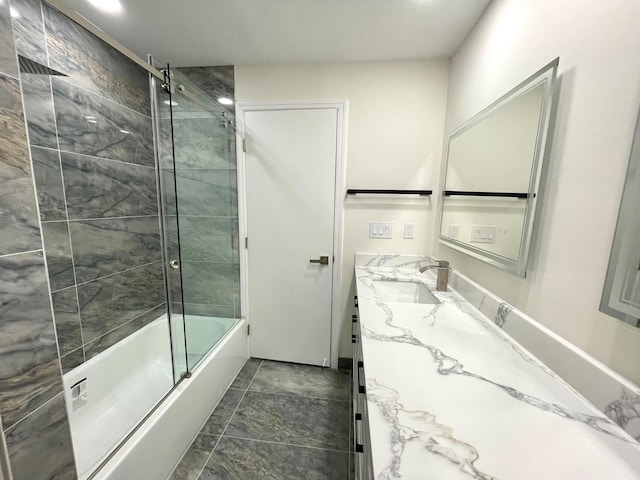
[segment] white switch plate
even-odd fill
[[[407,239],[413,239],[414,237],[415,228],[415,224],[413,223],[405,223],[404,226],[404,238]]]
[[[369,227],[369,238],[384,239],[391,239],[393,231],[393,222],[370,222]]]
[[[448,230],[448,234],[447,236],[452,239],[459,239],[460,228],[460,224],[449,224]]]
[[[488,243],[492,244],[496,242],[497,226],[487,225],[471,225],[471,237],[470,241],[473,243]]]

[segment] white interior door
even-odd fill
[[[315,365],[329,365],[332,304],[332,285],[334,262],[334,224],[338,112],[336,108],[246,111],[244,119],[245,139],[245,172],[248,249],[247,262],[248,314],[251,330],[249,338],[251,355],[255,357]],[[310,262],[327,256],[328,264]]]

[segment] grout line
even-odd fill
[[[98,160],[103,161],[114,162],[126,165],[144,168],[151,169],[155,170],[155,166],[151,166],[114,159],[106,157],[103,157],[92,155],[82,153],[63,150],[59,148],[58,150],[61,154],[63,153],[77,156],[86,157],[93,160]],[[48,148],[46,147],[37,147],[40,148]],[[57,132],[57,126],[56,129]]]
[[[219,436],[212,450],[206,460],[202,468],[198,474],[196,478],[197,480],[201,476],[215,450],[227,429],[232,419],[236,413],[240,405],[244,399],[248,391],[256,376],[264,362],[262,359],[257,369],[242,396],[236,407],[233,412],[230,416],[222,432]]]
[[[272,395],[288,397],[293,397],[309,399],[316,400],[322,400],[334,402],[339,403],[348,403],[350,400],[343,400],[332,398],[315,397],[303,395],[285,393],[254,390],[250,392],[255,393]]]
[[[264,443],[281,445],[293,447],[312,449],[316,450],[329,451],[341,453],[351,453],[347,450],[343,450],[330,448],[319,447],[304,445],[288,443],[284,442],[280,442],[243,437],[227,435],[226,438],[232,438],[251,441]]]
[[[0,258],[4,258],[12,256],[27,254],[34,253],[42,252],[44,256],[44,250],[45,249],[41,248],[39,249],[30,250],[26,251],[23,251],[12,253],[0,255]]]
[[[5,432],[15,427],[22,422],[55,400],[60,396],[62,396],[64,405],[66,410],[66,399],[64,396],[64,386],[61,380],[60,384],[62,388],[60,392],[56,394],[52,397],[36,408],[16,421],[8,427],[3,427]]]
[[[141,268],[156,264],[161,262],[161,260],[155,260],[155,261],[144,264],[124,270],[107,275],[79,283],[76,283],[75,287],[86,285],[90,283],[108,278],[124,273],[130,272]],[[65,288],[70,288],[69,286]]]

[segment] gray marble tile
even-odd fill
[[[87,360],[102,352],[139,330],[165,313],[165,304],[163,304],[141,315],[110,332],[100,337],[95,340],[85,344],[85,355]],[[166,348],[170,349],[170,340],[167,327],[167,341]]]
[[[48,222],[42,224],[42,232],[47,265],[51,288],[54,291],[69,287],[75,284],[71,248],[69,237],[68,222],[62,221],[60,222]]]
[[[223,126],[222,120],[215,118],[186,118],[174,120],[174,142],[176,161],[176,168],[193,168],[226,169],[230,168],[229,147],[229,130]]]
[[[59,156],[58,151],[35,147],[31,147],[33,166],[41,220],[43,221],[66,220],[66,214],[64,193]]]
[[[348,451],[349,431],[349,402],[308,398],[304,397],[255,392],[248,390],[226,429],[225,435],[291,444],[296,445]]]
[[[0,258],[0,346],[0,411],[5,427],[9,427],[26,415],[62,391],[62,387],[52,315],[43,257],[39,251],[3,257]]]
[[[222,434],[227,424],[233,415],[241,400],[245,392],[244,390],[240,390],[231,388],[227,390],[227,391],[201,429],[201,433],[211,435],[218,435]]]
[[[45,5],[45,23],[50,60],[50,66],[69,76],[69,80],[74,84],[150,116],[150,101],[148,87],[148,75],[143,69],[89,32],[53,9]]]
[[[183,67],[176,69],[183,74],[197,86],[216,101],[219,97],[225,97],[234,99],[234,66],[216,66],[214,67]],[[235,105],[225,106],[227,105],[217,104],[221,107],[233,113],[235,110]]]
[[[62,393],[16,425],[5,432],[10,461],[14,480],[73,480],[77,478],[70,429],[64,401],[64,396]]]
[[[61,357],[61,364],[63,375],[72,370],[80,365],[85,361],[83,348],[80,348],[68,354]]]
[[[84,284],[78,286],[78,292],[83,333],[85,343],[90,342],[133,319],[164,302],[164,291],[162,271],[160,262],[120,273]]]
[[[7,74],[18,78],[18,67],[12,30],[12,24],[10,12],[10,7],[8,2],[0,2],[0,74]]]
[[[179,215],[226,216],[231,216],[231,199],[229,175],[229,170],[221,170],[198,169],[194,170],[176,170]],[[175,216],[175,200],[172,196],[170,185],[173,181],[172,174],[168,170],[164,176],[165,185],[169,184],[169,188],[165,190],[167,196],[166,201],[167,209],[166,214]]]
[[[350,383],[349,374],[339,370],[306,365],[269,361],[265,360],[255,377],[249,390],[253,391],[285,394],[345,401],[349,401]]]
[[[180,229],[180,250],[182,259],[188,261],[232,262],[232,219],[228,217],[196,217],[183,215],[178,218]],[[171,236],[176,241],[177,235]]]
[[[73,86],[59,78],[53,78],[52,82],[59,146],[61,150],[149,166],[154,166],[153,138],[150,118],[104,98]]]
[[[197,304],[191,303],[184,303],[184,314],[189,315],[223,318],[234,318],[234,311],[233,306],[223,305]]]
[[[18,53],[47,66],[47,55],[41,6],[41,0],[11,0],[11,7],[16,13],[13,20],[15,45]]]
[[[2,127],[0,131],[0,229],[0,255],[40,249],[41,245],[35,194],[33,184],[22,105],[19,81],[0,74],[0,118],[2,118]]]
[[[200,478],[204,480],[344,480],[349,479],[349,453],[263,442],[246,439],[222,437],[212,454]]]
[[[249,386],[259,368],[263,361],[262,359],[249,358],[246,362],[241,370],[236,377],[230,388],[242,389],[246,390]]]
[[[161,260],[159,221],[157,217],[131,217],[133,218],[101,219],[69,222],[77,282],[81,283]]]
[[[29,141],[31,145],[39,146],[56,149],[58,148],[54,111],[50,80],[49,76],[22,73],[21,78],[23,93],[25,114],[29,132]]]
[[[78,306],[76,288],[72,287],[52,294],[53,311],[60,355],[63,356],[68,354],[82,346],[82,336]]]
[[[234,305],[233,264],[227,263],[195,262],[184,261],[181,263],[182,269],[183,295],[185,303],[209,304],[214,305]]]
[[[76,155],[63,152],[61,154],[68,213],[70,219],[83,219],[134,216],[157,215],[157,197],[155,172],[152,168]]]
[[[199,434],[172,473],[168,480],[197,480],[207,461],[219,437],[217,436]]]

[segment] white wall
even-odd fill
[[[640,99],[640,3],[636,0],[610,0],[605,2],[593,0],[494,0],[480,21],[451,60],[446,122],[446,132],[450,131],[559,55],[562,81],[557,123],[548,165],[548,177],[542,194],[528,277],[522,279],[441,245],[434,247],[438,255],[451,260],[453,266],[614,369],[640,384],[640,331],[598,311]]]
[[[241,102],[309,100],[348,100],[346,183],[348,188],[433,189],[437,183],[441,155],[448,75],[448,61],[424,61],[321,65],[289,65],[237,66],[235,70],[236,101]],[[332,350],[342,357],[351,357],[350,328],[354,290],[353,279],[353,258],[356,251],[395,253],[423,253],[432,251],[435,211],[431,198],[415,199],[349,197],[345,200],[342,271],[343,297],[339,299],[342,315],[333,325],[334,331],[340,331],[339,339],[332,344]],[[368,239],[369,220],[395,221],[393,240]],[[415,239],[403,240],[402,230],[405,222],[416,223]]]

